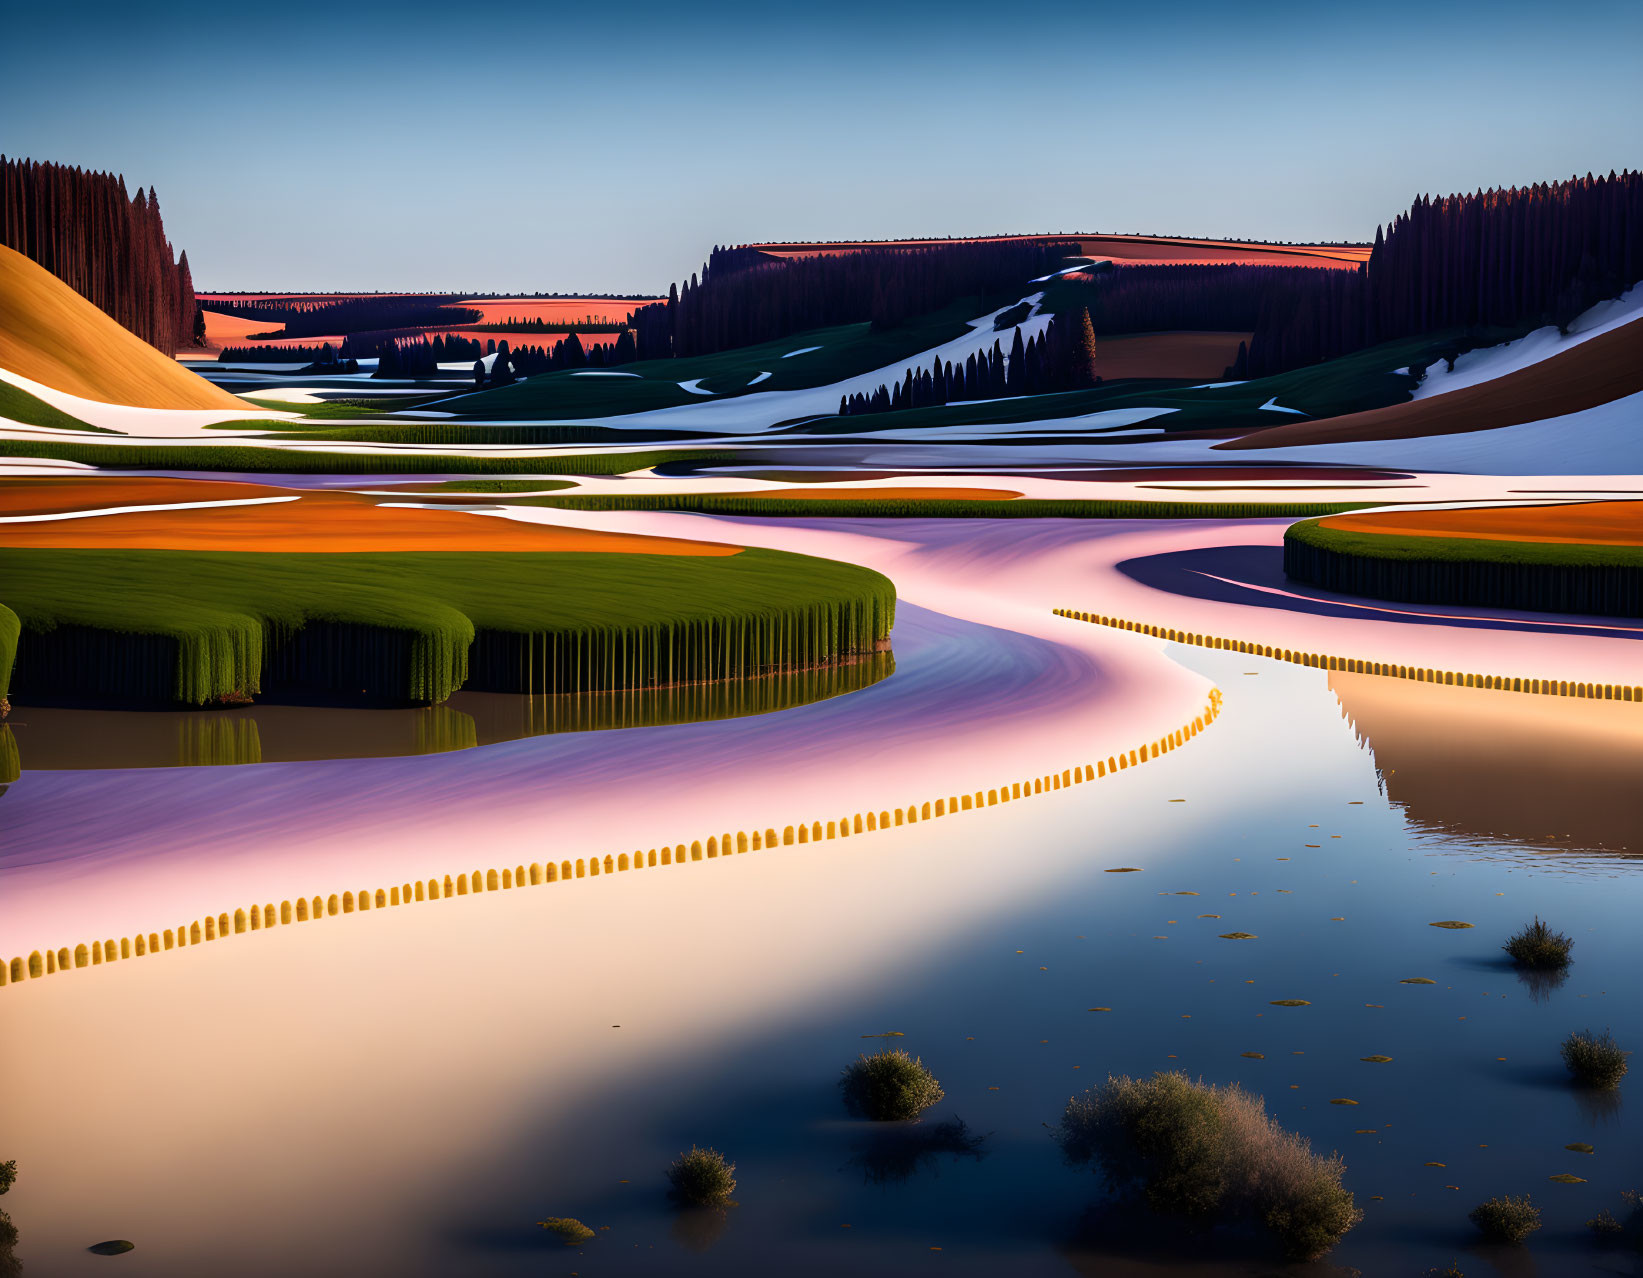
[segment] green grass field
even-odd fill
[[[1458,336],[1444,334],[1384,344],[1325,363],[1235,385],[1208,387],[1177,382],[1124,380],[1082,391],[810,421],[789,428],[803,433],[847,433],[967,427],[1067,418],[1111,410],[1147,407],[1175,410],[1139,425],[1171,432],[1212,429],[1249,429],[1295,422],[1298,417],[1261,408],[1270,401],[1318,419],[1405,402],[1417,384],[1415,377],[1390,370],[1428,365],[1453,349]],[[1478,344],[1491,345],[1505,336],[1483,336]]]
[[[1643,616],[1643,547],[1630,546],[1364,533],[1323,527],[1315,522],[1301,522],[1285,532],[1284,569],[1289,577],[1333,591],[1396,601],[1559,613],[1630,617]]]
[[[888,578],[854,565],[758,548],[727,556],[506,552],[328,554],[0,549],[0,657],[9,668],[10,615],[21,621],[13,689],[201,704],[238,693],[256,694],[268,677],[344,694],[438,703],[463,685],[496,691],[567,692],[650,686],[755,674],[776,667],[813,665],[876,647],[893,625],[895,592]]]
[[[64,430],[99,433],[108,433],[56,408],[35,396],[4,381],[0,381],[0,417],[21,424]]]
[[[439,409],[479,418],[587,419],[703,402],[703,397],[681,389],[679,382],[699,379],[702,389],[729,398],[743,393],[802,389],[828,384],[903,360],[912,360],[925,351],[965,333],[968,321],[1015,299],[1006,298],[991,305],[983,299],[969,299],[884,332],[875,332],[867,322],[806,331],[771,342],[708,355],[668,360],[639,361],[607,371],[638,374],[634,377],[581,376],[569,371],[540,375],[512,385],[452,398],[438,404]],[[820,349],[785,359],[791,352],[813,346]],[[750,387],[751,380],[763,371],[772,376]]]
[[[1380,534],[1326,528],[1312,518],[1289,529],[1285,539],[1348,556],[1414,563],[1431,562],[1460,564],[1539,565],[1643,569],[1643,547],[1633,546]]]

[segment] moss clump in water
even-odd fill
[[[1485,1201],[1471,1211],[1468,1218],[1489,1242],[1511,1245],[1521,1245],[1529,1235],[1541,1228],[1541,1213],[1528,1195],[1517,1197],[1503,1195]]]
[[[730,1203],[730,1195],[736,1189],[735,1166],[715,1149],[693,1146],[689,1151],[680,1155],[668,1169],[666,1174],[675,1195],[685,1203],[695,1206],[723,1206]]]
[[[854,1116],[879,1121],[909,1121],[943,1099],[943,1089],[921,1060],[900,1049],[887,1049],[871,1055],[862,1055],[843,1071],[839,1084],[846,1109]]]
[[[1363,1057],[1360,1060],[1367,1063],[1388,1063],[1394,1059],[1386,1055],[1377,1054]]]
[[[1258,935],[1245,932],[1232,932],[1224,934],[1220,934],[1220,939],[1246,940],[1247,939],[1258,939]]]
[[[1600,1036],[1588,1030],[1570,1034],[1561,1045],[1561,1056],[1575,1083],[1581,1086],[1598,1090],[1609,1090],[1617,1087],[1628,1070],[1628,1052],[1620,1048],[1610,1032],[1606,1029]]]
[[[1417,978],[1403,978],[1399,983],[1411,985],[1435,985],[1436,981],[1430,978],[1415,977]]]
[[[1472,928],[1474,925],[1470,923],[1456,920],[1446,920],[1430,923],[1432,927],[1455,930],[1468,929]]]
[[[595,1232],[580,1221],[574,1218],[550,1218],[537,1222],[540,1227],[562,1239],[567,1246],[579,1246],[595,1237]]]
[[[1570,1184],[1581,1184],[1588,1183],[1586,1179],[1567,1173],[1560,1173],[1548,1177],[1548,1180],[1555,1183]]]
[[[1312,1005],[1308,1000],[1292,999],[1272,1000],[1269,1005],[1284,1007],[1299,1007]]]
[[[1502,948],[1521,967],[1542,970],[1563,968],[1568,965],[1574,941],[1566,935],[1554,931],[1536,915],[1531,924],[1527,925],[1511,936]]]
[[[134,1244],[127,1239],[102,1241],[87,1248],[92,1254],[108,1256],[122,1254],[134,1250]]]

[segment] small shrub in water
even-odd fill
[[[1589,1030],[1572,1034],[1562,1043],[1561,1052],[1564,1062],[1575,1082],[1582,1086],[1602,1090],[1615,1089],[1628,1070],[1627,1052],[1620,1048],[1609,1031],[1597,1036]]]
[[[734,1175],[735,1165],[727,1162],[723,1155],[711,1148],[704,1149],[693,1145],[689,1151],[680,1155],[668,1169],[667,1177],[675,1192],[684,1202],[700,1206],[717,1206],[727,1204],[737,1184]]]
[[[944,1098],[944,1093],[939,1083],[920,1060],[899,1049],[887,1049],[871,1055],[863,1055],[844,1070],[839,1083],[848,1113],[876,1121],[909,1121]]]
[[[561,1238],[567,1246],[577,1246],[595,1237],[595,1232],[580,1221],[573,1218],[550,1218],[537,1222],[539,1226]]]
[[[1068,1103],[1058,1137],[1070,1161],[1097,1163],[1113,1188],[1139,1187],[1154,1211],[1211,1222],[1250,1220],[1263,1224],[1289,1259],[1310,1260],[1323,1255],[1363,1218],[1341,1183],[1345,1168],[1339,1156],[1315,1156],[1305,1138],[1282,1129],[1265,1111],[1262,1100],[1234,1086],[1222,1088],[1193,1081],[1178,1073],[1159,1073],[1144,1081],[1118,1075]]]
[[[1519,966],[1534,969],[1556,969],[1568,966],[1574,941],[1566,935],[1554,931],[1536,915],[1532,922],[1510,937],[1503,948]]]
[[[1443,1268],[1431,1268],[1425,1271],[1424,1278],[1465,1278],[1465,1274],[1453,1263]]]
[[[1623,1233],[1623,1227],[1609,1210],[1603,1209],[1597,1215],[1586,1222],[1588,1230],[1600,1238],[1611,1239]]]
[[[1508,1195],[1491,1198],[1473,1209],[1468,1218],[1490,1242],[1514,1245],[1522,1244],[1528,1236],[1541,1228],[1540,1209],[1534,1206],[1529,1196],[1513,1197]]]

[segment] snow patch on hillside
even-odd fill
[[[1637,285],[1618,298],[1596,304],[1570,324],[1567,336],[1559,333],[1555,326],[1546,326],[1506,344],[1470,351],[1457,357],[1452,373],[1442,360],[1426,367],[1424,379],[1414,392],[1413,398],[1422,399],[1490,381],[1530,366],[1643,317],[1643,285]]]
[[[112,404],[83,398],[39,383],[0,367],[0,379],[87,424],[133,436],[172,437],[196,435],[212,424],[245,420],[290,419],[299,415],[250,406],[242,410],[196,409],[158,409]],[[217,438],[233,433],[213,431]]]

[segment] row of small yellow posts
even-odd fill
[[[251,905],[166,929],[122,938],[109,938],[0,961],[0,987],[67,971],[218,941],[235,935],[359,912],[640,869],[676,865],[783,846],[831,840],[929,820],[1067,788],[1134,767],[1183,746],[1210,725],[1220,713],[1222,694],[1215,688],[1203,710],[1188,723],[1161,738],[1099,760],[1053,774],[909,804],[903,808],[857,813],[836,819],[709,836],[706,840],[625,853],[466,872],[375,889]]]
[[[1053,610],[1056,615],[1196,646],[1228,650],[1327,670],[1378,675],[1446,685],[1482,688],[1516,692],[1643,703],[1643,686],[1586,683],[1448,671],[1293,650],[1193,632],[1188,632],[1110,616],[1059,608]]]

